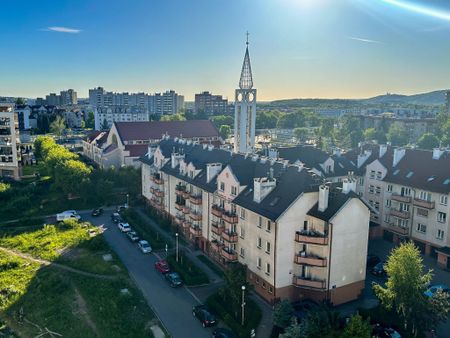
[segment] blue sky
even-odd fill
[[[88,89],[99,85],[114,91],[137,91],[154,92],[173,89],[185,95],[189,101],[198,91],[209,90],[232,98],[237,85],[245,49],[245,32],[250,30],[250,51],[255,85],[260,100],[304,97],[347,98],[369,97],[387,92],[414,93],[450,87],[450,1],[446,0],[161,0],[38,0],[0,0],[2,16],[0,23],[0,95],[35,97],[68,88],[75,88],[81,97],[86,97]]]

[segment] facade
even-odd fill
[[[55,106],[60,105],[60,96],[59,96],[54,93],[50,93],[49,95],[46,95],[46,104],[49,105]]]
[[[60,104],[63,105],[77,105],[78,102],[77,97],[77,93],[76,91],[72,89],[68,89],[68,90],[60,92]]]
[[[184,96],[177,94],[174,90],[170,90],[163,93],[157,93],[149,97],[150,101],[149,109],[151,114],[162,115],[170,115],[177,114],[180,110],[184,108]]]
[[[365,271],[369,226],[369,209],[355,193],[356,183],[352,178],[346,178],[341,187],[324,185],[303,167],[259,156],[239,154],[184,140],[165,138],[157,144],[149,146],[147,153],[142,159],[142,193],[148,204],[171,218],[178,229],[189,241],[224,266],[234,262],[240,262],[248,267],[248,279],[263,298],[272,303],[282,299],[298,300],[305,298],[328,301],[337,305],[357,298],[364,287]]]
[[[239,83],[239,89],[235,89],[235,112],[234,135],[234,151],[241,153],[250,153],[254,151],[256,118],[256,89],[253,88],[253,83],[251,67],[247,40],[247,45]]]
[[[10,177],[18,180],[20,176],[19,171],[20,153],[18,150],[20,146],[18,115],[14,112],[13,105],[1,105],[0,108],[0,177]]]
[[[228,115],[228,100],[224,98],[220,95],[213,95],[206,91],[199,94],[195,94],[195,101],[194,112],[197,113],[201,112],[207,115]]]
[[[114,122],[141,122],[150,120],[149,115],[149,110],[142,106],[134,106],[114,105],[111,106],[97,107],[94,110],[95,130],[106,130],[112,127]]]

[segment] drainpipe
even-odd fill
[[[275,286],[276,280],[276,271],[277,263],[276,265],[277,249],[277,237],[278,225],[275,221],[274,226],[275,235],[274,248],[274,260],[273,269],[274,273],[273,286],[273,298],[275,301],[277,297],[276,294],[276,284]]]
[[[330,282],[331,262],[332,249],[333,229],[333,224],[331,223],[327,223],[328,227],[329,246],[328,263],[327,285],[327,301],[330,302]]]

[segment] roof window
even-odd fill
[[[406,176],[406,178],[411,178],[413,176],[414,172],[410,171]]]
[[[429,182],[433,182],[431,181],[435,180],[436,176],[434,175],[432,176],[431,176],[426,180]]]
[[[279,202],[280,198],[278,195],[277,197],[276,197],[271,201],[269,205],[273,207],[274,206]]]
[[[393,173],[394,176],[398,174],[400,171],[399,169],[396,169]]]

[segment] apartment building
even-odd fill
[[[352,177],[343,180],[342,185],[322,185],[318,177],[301,166],[256,155],[238,154],[185,140],[165,138],[156,145],[150,145],[146,155],[142,157],[142,193],[148,204],[170,217],[180,233],[211,257],[225,266],[234,262],[240,262],[248,267],[248,279],[263,298],[272,303],[282,299],[298,300],[305,298],[328,301],[337,305],[357,298],[364,286],[369,227],[369,208],[354,191],[357,183]]]
[[[95,130],[106,130],[111,128],[114,122],[141,122],[150,121],[149,110],[144,107],[140,106],[111,105],[113,106],[96,107],[94,110],[94,114]]]
[[[228,100],[220,95],[214,95],[207,91],[203,92],[195,95],[195,100],[194,113],[199,113],[200,112],[209,115],[227,115],[229,111],[228,104]]]
[[[19,171],[20,153],[18,150],[20,145],[18,115],[13,111],[14,104],[9,105],[0,105],[0,177],[8,177],[16,179],[20,177]]]

